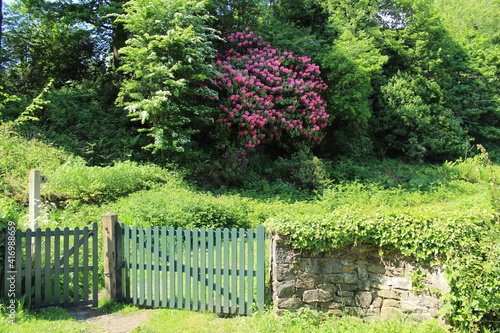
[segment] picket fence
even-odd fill
[[[12,299],[15,295],[16,300],[24,300],[24,304],[32,308],[55,306],[68,307],[72,306],[89,305],[97,306],[98,298],[98,234],[97,222],[90,227],[70,229],[66,228],[26,230],[16,229],[14,237],[14,245],[10,247],[10,251],[5,251],[5,265],[4,296]],[[10,244],[6,236],[6,247]]]
[[[265,294],[265,243],[266,235],[263,225],[254,230],[250,229],[175,228],[157,227],[142,228],[119,223],[117,214],[109,213],[103,216],[103,226],[104,280],[106,297],[128,303],[146,306],[196,310],[230,314],[250,314],[255,310],[263,310]],[[59,229],[15,230],[15,258],[5,258],[4,297],[14,290],[16,299],[24,299],[25,304],[33,308],[52,306],[70,307],[90,304],[97,307],[99,280],[98,235],[97,222],[91,228]]]
[[[232,314],[251,314],[253,310],[264,310],[265,274],[265,231],[263,226],[259,226],[256,231],[249,229],[176,228],[156,227],[144,228],[117,223],[117,217],[102,225],[107,232],[113,229],[115,241],[109,238],[111,248],[116,249],[116,263],[105,262],[106,285],[110,290],[110,297],[129,303],[141,305]]]

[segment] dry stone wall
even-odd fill
[[[367,245],[352,246],[315,255],[309,251],[301,251],[288,247],[284,239],[278,235],[273,235],[271,249],[273,300],[276,311],[294,310],[304,307],[310,307],[336,316],[351,315],[362,316],[366,322],[377,319],[402,318],[417,321],[438,318],[438,311],[442,304],[439,300],[439,294],[449,290],[442,268],[419,264],[410,258],[406,257],[395,251],[386,251],[380,252],[378,247]]]

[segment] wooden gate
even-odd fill
[[[126,302],[141,305],[205,311],[232,314],[251,314],[254,309],[264,310],[265,270],[265,232],[263,226],[259,226],[256,231],[249,229],[212,229],[198,228],[190,229],[158,227],[143,228],[124,225],[113,220],[108,227],[104,223],[105,233],[113,229],[117,242],[111,242],[108,247],[116,249],[116,264],[111,264],[107,273],[105,260],[106,287],[110,289],[110,297]]]
[[[10,298],[14,296],[18,299],[24,297],[25,304],[33,308],[52,306],[62,306],[66,307],[92,304],[97,307],[98,299],[98,246],[97,223],[94,223],[90,229],[86,227],[79,229],[59,228],[42,230],[39,228],[34,231],[30,229],[24,231],[17,229],[10,239],[8,237],[6,244],[8,248],[5,264],[5,297]]]

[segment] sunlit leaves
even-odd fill
[[[133,0],[125,5],[126,14],[121,16],[119,20],[133,36],[128,40],[126,46],[120,52],[122,56],[122,65],[120,69],[128,77],[123,82],[118,100],[134,118],[148,124],[150,133],[154,140],[151,148],[163,150],[183,151],[191,138],[199,129],[192,125],[193,121],[210,122],[210,108],[199,103],[201,95],[214,94],[205,87],[200,87],[200,83],[214,75],[214,70],[209,61],[215,53],[210,42],[214,33],[206,25],[210,17],[205,14],[204,2],[192,1],[156,1]]]

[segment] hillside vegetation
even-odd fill
[[[191,227],[254,227],[260,224],[289,235],[294,247],[322,251],[354,243],[367,242],[389,248],[395,248],[423,262],[446,265],[452,290],[451,295],[444,295],[446,302],[445,312],[458,327],[495,327],[498,285],[498,239],[498,188],[496,180],[500,175],[500,169],[491,163],[485,151],[475,157],[437,165],[409,165],[393,160],[356,161],[344,159],[332,163],[305,156],[282,160],[276,169],[286,166],[294,178],[260,179],[251,178],[253,171],[243,176],[241,189],[220,188],[216,191],[208,191],[196,185],[181,168],[165,168],[154,165],[123,161],[106,167],[86,166],[83,160],[33,139],[29,139],[3,130],[0,139],[2,185],[0,222],[4,225],[12,220],[21,227],[27,225],[27,205],[28,171],[33,168],[39,169],[50,179],[42,188],[43,205],[39,227],[81,227],[100,220],[103,214],[110,211],[119,214],[121,221],[129,225]]]
[[[500,159],[500,37],[498,27],[499,2],[454,0],[281,0],[277,1],[187,0],[16,0],[0,5],[0,227],[13,220],[20,228],[27,225],[28,173],[36,167],[50,180],[42,186],[41,227],[83,226],[99,220],[107,211],[115,212],[126,224],[146,226],[219,227],[254,227],[261,224],[289,235],[293,246],[321,251],[355,242],[368,242],[399,250],[427,263],[445,265],[452,288],[442,312],[456,328],[497,330],[500,299],[498,251]]]

